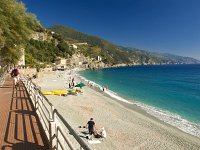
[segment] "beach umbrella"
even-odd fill
[[[87,85],[83,84],[85,83],[80,83],[75,86],[76,87],[80,87],[81,88]]]

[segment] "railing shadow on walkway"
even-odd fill
[[[20,84],[17,88],[13,87],[11,104],[10,105],[9,115],[4,140],[4,145],[1,150],[13,149],[11,150],[46,150],[48,149],[48,145],[47,138],[40,123],[39,119],[37,116],[32,103],[31,102],[27,92],[23,84]],[[3,87],[2,88],[10,87],[11,86],[7,85]]]

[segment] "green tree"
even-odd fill
[[[33,30],[37,29],[42,28],[38,21],[36,19],[32,14],[26,13],[26,10],[24,4],[15,0],[1,0],[0,3],[0,21],[1,19],[0,28],[0,53],[2,58],[5,63],[17,63],[20,57],[20,46],[26,44],[27,41],[33,31]]]

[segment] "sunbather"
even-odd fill
[[[99,134],[102,138],[106,138],[106,135],[107,137],[106,131],[104,127],[103,127],[99,130]]]

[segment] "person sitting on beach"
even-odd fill
[[[87,122],[86,126],[88,129],[89,133],[89,137],[87,138],[91,139],[92,135],[94,135],[95,127],[95,121],[94,123],[93,118],[90,118],[90,121]]]
[[[103,127],[99,129],[100,130],[94,133],[96,139],[97,138],[106,138],[107,134],[106,135],[106,131],[104,127]]]
[[[107,134],[106,135],[106,131],[104,127],[102,127],[99,132],[99,134],[102,138],[106,138]]]

